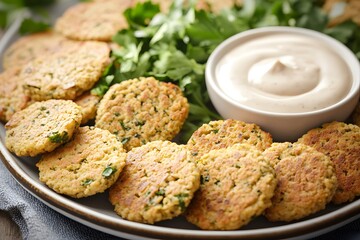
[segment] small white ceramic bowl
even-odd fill
[[[317,127],[324,123],[334,121],[345,121],[349,116],[355,107],[359,100],[360,84],[360,65],[358,60],[352,52],[345,46],[336,40],[319,32],[301,28],[289,27],[265,27],[256,29],[245,31],[227,39],[216,48],[211,55],[207,63],[205,76],[206,78],[206,84],[210,98],[214,106],[221,116],[227,119],[231,118],[250,123],[256,123],[264,130],[270,132],[275,141],[295,141],[310,129]],[[332,50],[336,52],[345,62],[349,67],[353,81],[349,92],[343,99],[328,107],[318,110],[306,112],[281,113],[269,111],[259,110],[249,106],[240,103],[227,95],[220,86],[221,82],[216,79],[216,67],[220,60],[230,51],[243,42],[265,33],[275,33],[289,33],[302,34],[317,39],[324,44],[328,44]]]

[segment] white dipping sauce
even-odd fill
[[[351,87],[352,81],[351,73],[344,60],[329,47],[325,42],[308,36],[291,33],[269,33],[249,39],[227,53],[223,57],[216,66],[215,75],[219,88],[233,100],[258,110],[282,113],[308,112],[325,108],[334,104],[346,96]]]

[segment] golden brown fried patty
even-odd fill
[[[110,41],[112,38],[118,31],[127,27],[127,23],[123,13],[127,8],[131,6],[131,0],[108,0],[106,1],[99,1],[79,3],[69,8],[57,21],[55,25],[55,30],[69,38],[77,40],[87,40]]]
[[[97,108],[97,106],[101,98],[99,96],[91,94],[90,92],[87,92],[83,94],[75,99],[74,102],[81,107],[82,116],[82,120],[81,124],[83,125],[89,122],[90,120],[95,119]]]
[[[25,83],[24,82],[25,93],[30,96],[35,100],[62,99],[72,100],[79,96],[84,92],[92,88],[93,85],[98,81],[109,61],[109,55],[110,49],[106,43],[88,41],[90,42],[81,42],[75,43],[70,46],[71,49],[62,51],[59,53],[49,56],[45,56],[36,59],[25,66],[24,66],[21,77],[24,79]]]
[[[46,55],[50,55],[60,51],[69,41],[62,36],[53,32],[43,32],[39,33],[36,33],[22,37],[17,40],[7,48],[3,56],[3,67],[6,69],[14,67],[20,67],[26,65],[29,61],[33,60],[38,57]]]
[[[73,140],[49,153],[43,155],[41,159],[36,165],[39,169],[40,180],[57,192],[63,194],[76,198],[87,197],[104,191],[112,185],[117,179],[125,165],[126,154],[120,142],[118,142],[115,136],[106,130],[90,127],[81,127],[76,133]]]
[[[260,129],[259,125],[247,123],[231,119],[224,120],[212,121],[208,123],[203,125],[193,133],[187,144],[193,156],[197,158],[208,152],[213,149],[217,149],[226,148],[231,146],[237,143],[248,143],[256,146],[259,150],[263,151],[272,144],[272,138],[270,134]]]
[[[10,68],[6,70],[0,74],[0,121],[5,122],[9,121],[14,113],[27,107],[31,102],[30,97],[25,94],[22,87],[23,83],[23,79],[19,76],[21,72],[21,68],[16,67]]]
[[[151,77],[143,78],[128,80],[111,86],[100,102],[98,108],[96,119],[96,126],[100,128],[106,129],[118,136],[124,145],[125,149],[129,150],[134,147],[139,146],[151,141],[160,140],[171,140],[179,133],[188,115],[189,106],[187,100],[183,95],[179,87],[171,83],[161,82]]]
[[[74,133],[78,128],[80,124],[82,116],[81,117],[80,107],[73,102],[68,100],[47,100],[49,101],[36,102],[26,108],[15,113],[5,126],[6,132],[6,136],[5,143],[7,148],[12,152],[19,156],[35,156],[43,153],[52,151],[57,147],[70,140]]]
[[[355,197],[360,195],[360,137],[360,127],[354,125],[341,122],[333,122],[331,123],[323,124],[322,127],[310,130],[299,139],[298,142],[311,146],[330,157],[330,158],[334,164],[338,181],[338,188],[331,202],[338,204],[351,201],[355,199]]]
[[[278,182],[272,202],[272,206],[265,211],[265,215],[269,221],[291,221],[300,219],[326,208],[326,204],[330,202],[337,188],[337,182],[335,170],[332,162],[329,157],[313,148],[303,144],[285,142],[283,143],[273,143],[271,147],[265,150],[264,155],[274,167]]]
[[[129,152],[126,161],[126,165],[121,175],[116,183],[111,187],[109,197],[111,202],[115,207],[115,211],[123,218],[133,221],[142,222],[151,224],[166,219],[170,219],[179,215],[186,209],[199,185],[200,178],[199,171],[194,162],[190,161],[189,153],[185,146],[172,143],[168,141],[154,141],[140,147],[134,148]]]
[[[201,184],[186,212],[186,219],[202,229],[213,230],[231,230],[240,228],[246,224],[255,217],[263,213],[263,211],[271,205],[271,201],[276,185],[276,181],[274,171],[268,162],[257,148],[248,144],[237,144],[231,147],[220,149],[212,150],[207,154],[203,155],[197,164],[200,170],[201,178]]]

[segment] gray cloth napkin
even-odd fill
[[[56,212],[38,200],[22,188],[13,178],[1,161],[0,162],[0,210],[7,211],[18,225],[21,231],[23,239],[30,240],[84,240],[120,239],[115,237],[95,230],[74,221]],[[360,220],[357,220],[339,229],[324,235],[314,238],[317,240],[360,240]]]
[[[56,212],[38,200],[22,188],[14,179],[0,160],[0,209],[9,213],[14,221],[19,227],[21,231],[23,239],[30,240],[80,240],[84,239],[89,240],[94,239],[98,240],[105,239],[120,239],[93,229],[72,220]],[[1,234],[0,232],[0,239],[2,239]]]

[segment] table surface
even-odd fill
[[[18,226],[12,220],[9,214],[3,211],[0,211],[0,239],[5,240],[18,240],[22,239],[20,231]]]

